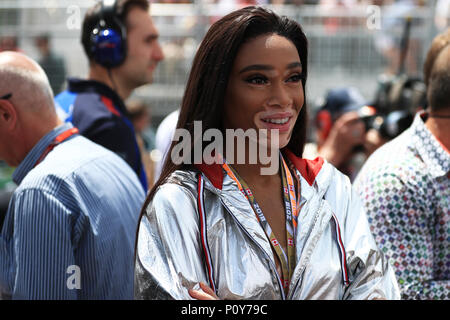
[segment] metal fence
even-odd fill
[[[424,60],[425,53],[434,35],[448,24],[450,8],[437,28],[435,21],[436,0],[429,0],[424,6],[401,12],[394,7],[376,7],[366,4],[348,9],[310,5],[285,5],[272,7],[276,12],[290,17],[301,23],[307,35],[309,43],[309,76],[306,90],[310,105],[314,107],[314,101],[324,95],[328,89],[340,86],[356,86],[369,101],[375,93],[378,76],[389,68],[391,59],[398,56],[398,48],[406,16],[412,19],[410,48],[411,56],[406,66],[406,71],[410,74],[419,74]],[[164,116],[179,107],[194,54],[204,35],[212,22],[235,8],[219,5],[210,5],[198,0],[193,4],[152,4],[151,12],[161,35],[161,41],[166,59],[157,67],[153,85],[142,86],[133,94],[148,103],[152,109],[153,127],[157,126]],[[38,60],[39,54],[35,44],[35,37],[45,33],[51,36],[53,50],[64,58],[68,75],[72,76],[85,77],[88,71],[88,62],[83,52],[80,42],[81,23],[87,8],[94,4],[95,0],[0,0],[0,46],[8,45],[6,40],[17,39],[17,47],[25,53]],[[0,162],[0,216],[5,212],[9,197],[14,187],[10,178],[12,170]],[[397,66],[391,66],[391,71],[396,71]]]
[[[439,30],[434,23],[435,11],[435,1],[427,1],[425,6],[417,7],[400,14],[391,7],[379,7],[367,5],[358,5],[350,9],[328,7],[313,5],[287,5],[271,6],[277,13],[289,16],[302,24],[309,41],[309,73],[307,95],[310,102],[324,95],[327,89],[339,86],[356,86],[368,100],[372,98],[376,90],[378,74],[386,71],[389,66],[388,53],[395,57],[403,29],[406,15],[412,19],[410,50],[412,58],[408,60],[407,71],[412,74],[419,74],[426,50],[432,38]],[[198,46],[211,23],[234,8],[208,4],[198,0],[194,4],[152,4],[151,12],[161,35],[161,41],[166,58],[157,68],[154,83],[135,90],[135,96],[144,99],[152,108],[154,126],[167,114],[178,107],[181,100],[193,57]],[[94,0],[71,1],[67,0],[0,0],[0,37],[17,36],[19,49],[38,60],[39,55],[34,43],[34,38],[43,33],[51,34],[53,50],[64,57],[69,75],[83,77],[87,74],[88,64],[80,44],[80,32],[82,19],[87,8],[95,4]]]

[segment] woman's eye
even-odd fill
[[[267,83],[267,78],[262,76],[254,76],[247,78],[245,81],[252,84],[256,84],[258,85]]]
[[[305,76],[301,73],[297,73],[299,74],[291,75],[293,76],[289,77],[288,82],[292,82],[296,83],[302,81],[304,77]]]

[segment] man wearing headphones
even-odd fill
[[[145,191],[148,185],[138,146],[136,141],[134,129],[127,112],[124,102],[136,87],[153,82],[153,73],[159,61],[164,58],[162,50],[158,41],[158,32],[149,13],[149,4],[147,0],[104,0],[88,10],[83,21],[81,41],[90,63],[88,79],[84,80],[72,78],[68,80],[68,90],[63,92],[56,97],[56,101],[59,117],[68,122],[72,122],[79,130],[81,134],[93,141],[113,151],[123,158],[134,170],[138,176]]]

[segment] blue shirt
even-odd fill
[[[55,101],[58,114],[62,121],[70,122],[79,129],[80,134],[93,141],[114,152],[124,159],[133,169],[138,176],[144,189],[147,190],[147,178],[141,158],[141,154],[136,139],[134,127],[129,118],[128,112],[122,100],[117,93],[103,83],[91,80],[84,80],[73,78],[68,80],[68,89],[56,96]]]
[[[0,289],[3,297],[17,299],[133,299],[134,246],[138,217],[145,195],[137,177],[129,166],[115,154],[79,135],[73,136],[54,148],[41,163],[34,167],[35,163],[47,147],[59,134],[72,127],[70,123],[55,129],[42,138],[27,155],[14,172],[13,179],[19,185],[13,195],[0,235]]]

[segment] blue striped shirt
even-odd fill
[[[38,142],[14,172],[13,179],[19,185],[12,198],[0,233],[0,291],[4,298],[23,299],[133,299],[134,244],[139,212],[145,198],[145,194],[136,174],[122,159],[113,153],[81,136],[75,135],[54,148],[39,165],[33,168],[38,159],[50,143],[60,134],[73,125],[65,124],[50,132]]]

